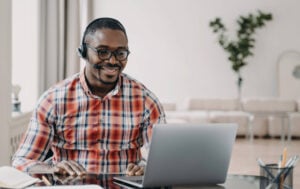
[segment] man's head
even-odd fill
[[[127,58],[129,54],[128,45],[128,41],[126,31],[124,27],[118,20],[111,18],[100,18],[91,22],[87,27],[84,33],[81,46],[77,49],[82,58],[84,58],[87,62],[85,73],[90,84],[95,87],[102,87],[114,85],[117,81],[118,77],[122,71],[125,67],[127,62]]]
[[[78,49],[78,51],[81,57],[83,58],[87,58],[87,49],[86,45],[87,39],[88,37],[93,36],[96,30],[105,28],[122,31],[125,35],[127,40],[128,40],[126,30],[124,26],[117,20],[113,18],[105,17],[101,18],[99,18],[94,20],[89,23],[84,32],[81,45]]]

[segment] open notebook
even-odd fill
[[[63,185],[47,186],[31,187],[25,189],[104,189],[101,186],[92,184],[88,184],[90,185]]]
[[[12,188],[17,189],[26,187],[38,182],[40,182],[41,181],[37,178],[34,178],[27,174],[12,167],[8,166],[2,166],[4,167],[0,167],[0,188]]]

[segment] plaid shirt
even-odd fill
[[[140,148],[144,145],[148,145],[151,137],[153,123],[165,123],[165,115],[162,107],[156,96],[143,85],[125,74],[121,74],[115,88],[103,98],[93,95],[89,89],[83,71],[69,78],[51,88],[42,95],[32,116],[29,126],[13,159],[13,166],[26,172],[30,166],[37,164],[42,164],[50,147],[54,153],[53,158],[53,164],[65,160],[74,160],[86,168],[87,171],[93,173],[108,173],[125,172],[129,162],[138,163],[141,159],[141,153]]]

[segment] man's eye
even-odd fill
[[[110,53],[110,51],[105,49],[98,49],[98,54],[101,56],[109,55]]]
[[[126,56],[127,55],[127,51],[125,50],[119,50],[118,52],[117,50],[117,55],[120,56]]]

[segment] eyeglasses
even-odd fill
[[[111,51],[107,49],[97,49],[88,45],[86,46],[98,54],[98,57],[102,60],[107,60],[111,58],[113,54],[117,60],[122,61],[127,60],[127,58],[130,52],[128,49],[118,49],[114,51]]]

